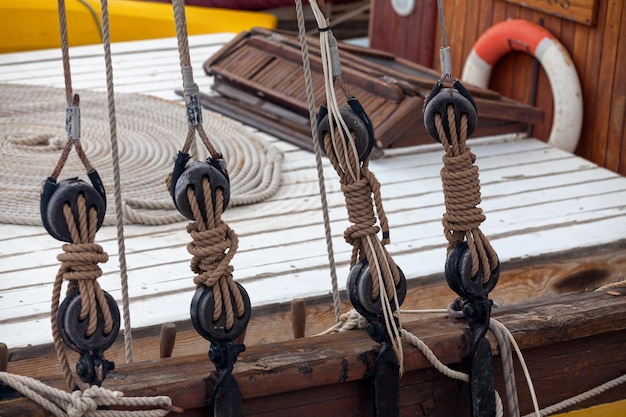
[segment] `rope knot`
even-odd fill
[[[73,244],[64,244],[61,248],[65,251],[57,256],[57,260],[62,263],[60,269],[63,273],[63,280],[94,280],[98,278],[102,275],[102,271],[98,264],[108,262],[108,256],[100,245],[93,243],[75,243]]]
[[[67,413],[68,417],[83,417],[89,414],[89,413],[97,411],[98,407],[98,403],[91,395],[84,393],[79,390],[75,390],[77,391],[72,392],[67,408]]]

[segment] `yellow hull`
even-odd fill
[[[626,415],[626,400],[622,400],[616,402],[595,406],[590,407],[585,409],[578,410],[563,414],[556,415],[555,417],[622,417]]]
[[[57,0],[1,0],[0,5],[0,53],[24,51],[60,47],[60,36]],[[110,24],[111,41],[115,42],[176,36],[172,4],[122,0],[109,0],[108,5]],[[186,6],[187,28],[189,35],[225,32],[237,33],[255,27],[275,28],[277,23],[275,16],[267,13]],[[69,45],[74,46],[101,43],[100,27],[101,5],[100,0],[66,0]]]

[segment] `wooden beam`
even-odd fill
[[[299,339],[280,343],[252,346],[242,354],[235,367],[234,375],[241,391],[245,410],[247,402],[262,398],[264,403],[286,395],[293,396],[292,401],[314,410],[311,402],[320,402],[315,392],[325,392],[329,388],[342,390],[354,402],[367,398],[370,374],[373,369],[377,346],[364,331],[351,331],[332,335]],[[538,361],[538,366],[552,366],[556,356],[570,345],[575,349],[569,353],[567,370],[574,368],[580,373],[592,362],[603,359],[607,344],[612,344],[610,361],[618,363],[626,362],[626,326],[622,319],[626,313],[626,297],[608,295],[603,291],[539,299],[532,302],[494,309],[494,317],[504,323],[515,336],[522,349],[539,351],[545,358]],[[151,395],[169,395],[176,405],[188,409],[205,408],[208,392],[212,392],[213,367],[204,354],[123,365],[110,372],[104,386],[111,389],[121,390],[128,396]],[[428,319],[406,322],[404,328],[421,338],[445,364],[463,364],[467,349],[466,338],[467,324],[463,321],[454,321],[442,315]],[[432,376],[431,365],[422,354],[409,345],[404,344],[406,376],[417,371],[413,384],[433,384],[425,376]],[[18,410],[28,415],[39,408],[26,400],[0,402],[0,415],[10,415]],[[59,387],[63,386],[62,378],[56,375],[43,379],[46,383]],[[459,390],[459,382],[447,382],[448,390]],[[617,370],[603,365],[606,372],[601,372],[601,378]],[[575,364],[570,362],[578,349],[582,349]],[[357,384],[352,388],[341,386],[346,383]],[[425,399],[419,407],[429,407]],[[437,405],[444,399],[437,397]],[[595,342],[578,342],[583,339]],[[599,344],[598,339],[608,340]],[[546,381],[555,381],[547,376]]]

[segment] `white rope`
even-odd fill
[[[58,417],[159,417],[164,416],[177,407],[172,407],[171,399],[165,396],[145,397],[125,397],[121,391],[113,391],[96,386],[91,387],[82,392],[76,391],[69,393],[49,386],[33,378],[0,372],[0,381],[11,387]],[[150,408],[142,410],[97,410],[102,406],[139,407]]]
[[[585,392],[540,410],[533,383],[521,350],[510,331],[500,322],[492,318],[490,322],[490,328],[492,332],[496,329],[506,336],[513,346],[522,368],[529,388],[534,409],[532,413],[526,415],[523,417],[545,417],[589,399],[621,384],[626,382],[626,373]],[[469,382],[469,376],[465,373],[451,369],[437,358],[430,348],[420,339],[405,329],[401,329],[402,338],[417,348],[432,365],[436,369],[445,376],[465,382]],[[314,336],[317,336],[357,329],[364,329],[366,325],[365,318],[353,309],[342,315],[341,321],[330,328]],[[400,314],[450,314],[450,309],[425,309],[423,310],[400,310]],[[498,392],[496,390],[496,412],[498,417],[503,417],[503,404]],[[513,408],[513,413],[519,410],[519,406]],[[454,318],[463,318],[455,315]]]
[[[557,412],[591,398],[619,385],[626,382],[626,373],[612,380],[576,396],[565,400],[553,405],[545,408],[540,411],[541,417],[544,417]],[[533,413],[523,416],[525,417],[531,417]]]

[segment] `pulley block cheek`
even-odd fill
[[[226,314],[225,309],[216,321],[213,320],[213,313],[215,309],[215,303],[214,292],[212,288],[202,284],[196,291],[192,299],[190,310],[191,320],[194,327],[199,334],[206,339],[214,343],[220,343],[233,341],[244,332],[250,319],[251,311],[251,306],[249,297],[243,286],[236,282],[235,283],[242,297],[244,305],[244,314],[240,317],[234,316],[234,324],[230,329],[226,330]],[[235,304],[235,299],[231,292],[231,300],[233,307]]]
[[[431,92],[424,108],[424,124],[429,135],[441,142],[434,115],[439,114],[442,120],[442,125],[448,141],[451,141],[450,122],[448,119],[448,105],[454,106],[455,123],[458,137],[460,137],[461,119],[463,114],[467,115],[467,137],[471,136],[475,130],[477,123],[477,113],[475,104],[473,99],[469,93],[461,83],[457,81],[452,88],[446,87],[444,88],[441,83],[437,83]]]
[[[362,162],[370,155],[374,142],[374,134],[371,121],[360,104],[354,97],[348,100],[349,106],[344,106],[339,109],[340,114],[347,126],[350,132],[354,134],[356,147],[359,161]],[[331,131],[330,118],[326,106],[321,106],[318,115],[318,139],[321,149],[325,151],[324,142],[324,138]],[[333,122],[333,128],[337,130],[336,122]]]
[[[483,283],[483,264],[479,266],[478,273],[474,276],[471,275],[472,263],[470,252],[467,242],[462,242],[451,250],[447,257],[445,267],[445,277],[451,289],[461,297],[470,300],[482,300],[487,298],[489,293],[495,288],[499,278],[500,265],[498,263],[495,269],[491,271],[489,279]]]
[[[75,223],[79,225],[78,201],[79,195],[84,196],[88,214],[92,207],[96,208],[97,216],[97,228],[99,229],[104,221],[106,209],[106,199],[100,178],[97,173],[91,173],[90,177],[98,187],[97,188],[76,177],[63,180],[57,183],[51,178],[47,178],[44,182],[42,187],[40,203],[40,212],[43,224],[45,228],[51,236],[61,241],[72,243],[72,239],[65,216],[63,209],[66,204],[70,205]]]
[[[60,305],[57,313],[56,324],[63,342],[71,349],[80,353],[85,351],[92,352],[104,351],[110,347],[115,341],[119,333],[120,325],[120,313],[115,299],[107,292],[103,291],[109,309],[112,317],[113,327],[109,333],[105,333],[104,328],[105,323],[101,308],[98,305],[97,312],[97,327],[93,334],[88,336],[86,335],[89,323],[88,319],[79,319],[82,306],[82,299],[79,290],[75,290],[68,295]]]
[[[223,211],[227,208],[230,197],[230,186],[227,174],[219,168],[220,164],[218,160],[210,158],[206,161],[196,161],[189,163],[185,169],[172,184],[174,195],[174,201],[180,213],[190,220],[195,221],[195,219],[187,193],[189,186],[193,189],[200,210],[205,221],[207,220],[206,208],[204,202],[205,196],[202,182],[205,177],[211,186],[213,208],[215,206],[216,190],[221,188],[223,197]],[[171,180],[174,181],[174,175]]]
[[[370,267],[367,259],[361,259],[351,270],[347,282],[347,289],[350,300],[355,309],[362,315],[367,318],[373,318],[383,314],[383,308],[380,295],[376,300],[372,300],[372,276]],[[402,304],[406,296],[407,288],[406,277],[399,267],[400,280],[396,287],[396,292],[398,299],[398,305]],[[392,309],[395,309],[395,303],[392,303]],[[379,290],[384,291],[384,287]]]

